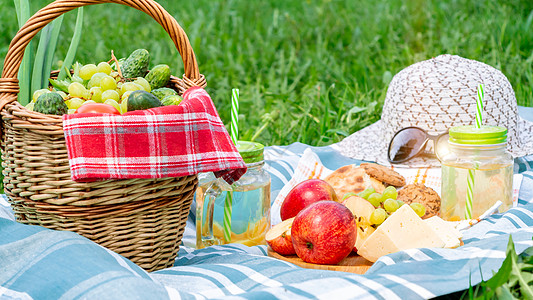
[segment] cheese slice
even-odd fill
[[[462,235],[455,227],[454,224],[446,221],[437,216],[434,216],[424,220],[440,237],[445,243],[445,248],[456,248],[460,246]]]
[[[374,262],[381,256],[399,251],[413,248],[434,247],[443,247],[445,243],[436,232],[415,213],[409,205],[402,205],[399,209],[386,219],[365,241],[357,253],[369,261]]]
[[[368,227],[358,226],[357,229],[357,237],[355,245],[355,248],[358,249],[363,245],[367,238],[371,236],[375,230],[373,227]]]

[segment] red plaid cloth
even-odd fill
[[[72,177],[76,181],[91,181],[105,179],[149,178],[178,177],[211,171],[231,184],[242,176],[246,171],[245,164],[231,140],[207,92],[199,87],[192,87],[184,93],[182,103],[178,106],[168,106],[131,112],[121,115],[78,113],[63,116],[63,125]]]

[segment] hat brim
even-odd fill
[[[383,133],[384,129],[383,122],[380,120],[375,123],[368,126],[350,135],[333,146],[343,155],[354,159],[372,162],[387,166],[392,166],[388,160],[387,155],[389,141],[385,141]],[[533,122],[523,119],[519,117],[517,129],[519,133],[519,145],[509,145],[507,151],[515,158],[533,154]],[[433,167],[440,167],[441,163],[434,155],[422,154],[414,158],[399,164],[393,164],[394,167],[416,168]]]

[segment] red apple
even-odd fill
[[[291,236],[291,228],[294,218],[290,218],[272,227],[265,235],[265,239],[270,247],[276,252],[282,255],[293,255],[296,253],[293,246]]]
[[[331,201],[320,201],[310,205],[298,213],[293,222],[291,230],[292,240],[296,253],[302,260],[309,263],[322,264],[336,264],[349,255],[355,245],[357,234],[355,218],[350,210],[345,206],[337,202]]]
[[[338,201],[337,196],[332,186],[324,180],[318,179],[309,179],[303,181],[298,184],[288,193],[281,206],[280,213],[281,220],[285,220],[294,217],[303,209],[312,203],[324,200]]]

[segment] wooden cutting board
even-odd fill
[[[288,256],[284,256],[279,254],[275,252],[269,247],[267,247],[268,256],[272,257],[292,263],[296,265],[304,268],[325,270],[329,270],[347,272],[359,274],[364,274],[371,267],[373,263],[356,254],[352,252],[349,256],[342,260],[339,264],[335,265],[324,265],[309,263],[305,262],[295,255]]]

